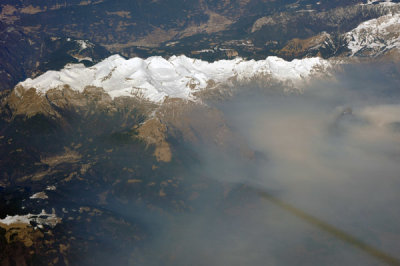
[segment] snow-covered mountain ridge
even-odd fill
[[[362,23],[357,27],[345,35],[345,37],[348,42],[348,47],[351,51],[351,56],[376,56],[384,53],[394,48],[400,48],[400,12],[383,16],[376,19],[369,20]]]
[[[253,60],[247,61],[240,58],[229,60],[222,60],[211,63],[182,56],[173,56],[167,60],[161,57],[151,57],[147,59],[136,58],[126,59],[118,55],[114,55],[88,69],[81,64],[70,64],[60,71],[49,71],[34,79],[28,79],[18,84],[26,89],[35,88],[40,95],[51,89],[63,88],[67,84],[71,89],[81,92],[88,86],[102,87],[112,98],[123,96],[140,97],[159,104],[167,97],[195,100],[194,93],[209,88],[211,84],[225,84],[234,79],[240,82],[259,77],[268,77],[282,81],[290,80],[294,82],[303,80],[310,76],[317,68],[326,69],[331,63],[320,58],[308,58],[289,62],[277,57],[269,57],[264,60],[257,61]]]
[[[52,89],[61,89],[67,86],[75,91],[82,92],[89,86],[102,88],[112,98],[124,96],[141,98],[156,103],[161,103],[167,98],[176,98],[197,101],[196,93],[221,85],[231,85],[234,81],[244,82],[259,78],[273,79],[284,82],[289,81],[295,84],[299,84],[303,81],[307,80],[315,73],[324,73],[332,64],[332,60],[325,60],[318,57],[298,59],[289,62],[275,56],[271,56],[259,61],[238,58],[230,60],[221,60],[210,63],[202,60],[189,58],[183,55],[179,56],[173,56],[168,59],[157,56],[142,59],[137,57],[126,59],[118,55],[114,55],[91,67],[86,67],[82,64],[69,64],[59,71],[49,71],[38,77],[20,82],[17,86],[25,89],[34,88],[40,96]],[[345,45],[350,51],[349,56],[363,56],[374,57],[385,53],[393,49],[400,48],[400,13],[394,8],[392,13],[362,23],[344,35]],[[380,4],[399,6],[397,4],[386,1]]]

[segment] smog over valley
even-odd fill
[[[400,0],[394,0],[106,0],[2,0],[0,4],[0,265],[150,265],[372,265],[400,265]]]

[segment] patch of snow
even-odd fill
[[[81,50],[87,49],[88,47],[88,45],[86,41],[82,40],[77,40],[76,42],[81,46]]]
[[[395,3],[393,3],[392,0],[367,0],[367,3],[363,4],[362,2],[360,5],[374,5],[378,4],[384,6],[392,6],[397,4]]]
[[[309,13],[313,12],[316,12],[316,10],[310,9],[301,9],[303,10],[298,10],[295,12],[300,13],[304,13],[311,12]]]
[[[203,50],[196,51],[194,52],[203,53],[213,53],[216,51],[212,49],[201,49]]]
[[[32,199],[48,199],[48,196],[43,192],[39,192],[34,194],[29,198]]]
[[[83,57],[85,58],[81,58],[77,59],[80,61],[78,62],[84,61],[84,60],[93,62],[93,59],[90,57]]]
[[[86,86],[94,86],[103,88],[112,98],[124,96],[142,97],[153,102],[162,103],[166,97],[197,100],[193,93],[206,89],[210,81],[219,84],[227,84],[233,79],[240,81],[248,81],[257,77],[270,77],[282,81],[290,80],[294,82],[305,80],[319,69],[327,69],[331,64],[322,58],[306,58],[289,62],[275,56],[271,56],[259,61],[252,60],[248,61],[238,58],[231,60],[221,60],[210,63],[205,61],[189,58],[185,56],[172,56],[167,60],[162,57],[156,56],[145,59],[137,58],[125,59],[118,55],[114,55],[91,67],[87,68],[82,64],[68,64],[60,71],[49,71],[34,79],[29,78],[18,84],[25,88],[35,88],[38,93],[45,93],[52,88],[61,88],[65,85],[69,85],[74,90],[82,92]]]
[[[179,43],[179,41],[172,41],[174,42],[170,42],[166,44],[167,47],[172,46],[173,46]]]
[[[85,61],[85,60],[88,61],[93,62],[93,59],[90,57],[84,57],[72,56],[80,62]]]
[[[52,185],[51,186],[47,186],[46,190],[51,191],[55,191],[56,190],[56,186]]]
[[[2,224],[9,225],[21,223],[24,224],[30,224],[30,222],[34,222],[38,224],[39,225],[46,225],[51,227],[55,227],[57,224],[61,222],[61,218],[57,217],[55,213],[55,210],[53,209],[52,214],[47,214],[43,209],[41,213],[37,214],[16,215],[12,216],[7,215],[5,219],[0,219],[0,223]]]
[[[2,219],[0,219],[0,223],[8,225],[19,223],[28,224],[30,223],[30,215],[32,214],[29,214],[27,215],[20,216],[20,215],[11,216],[7,215],[6,218]]]

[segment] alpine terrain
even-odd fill
[[[0,4],[0,265],[361,265],[400,265],[400,176],[400,1],[394,0],[176,0],[170,1],[112,0],[3,0]]]

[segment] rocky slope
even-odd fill
[[[361,23],[361,24],[351,31],[344,35],[348,44],[348,47],[351,51],[351,56],[363,56],[367,57],[383,55],[393,49],[400,49],[400,14],[398,13],[387,15]]]

